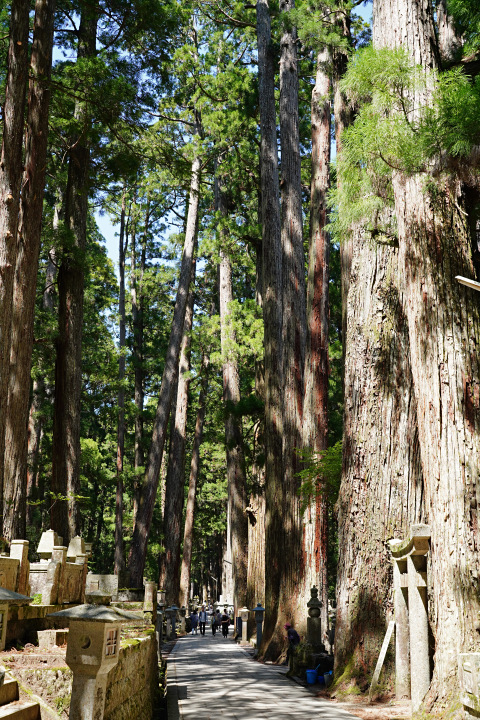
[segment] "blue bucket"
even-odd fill
[[[317,674],[316,670],[307,669],[306,672],[306,678],[307,684],[316,684]]]

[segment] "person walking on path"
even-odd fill
[[[201,610],[199,614],[199,619],[200,631],[201,635],[205,635],[205,628],[208,618],[206,610],[204,605],[203,604]]]
[[[286,660],[289,667],[288,675],[289,674],[293,673],[293,660],[296,648],[300,642],[300,637],[297,632],[290,623],[285,623],[284,628],[287,632],[288,646]]]
[[[193,610],[193,611],[190,616],[191,624],[191,634],[197,634],[198,622],[198,614],[196,610]]]
[[[221,618],[222,634],[224,638],[228,637],[228,629],[230,622],[230,618],[226,610],[225,610]]]
[[[212,635],[215,636],[217,627],[216,622],[216,616],[214,612],[212,611],[210,619],[210,622],[212,631]]]

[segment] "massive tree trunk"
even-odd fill
[[[141,484],[141,476],[144,472],[145,460],[143,442],[144,422],[143,418],[144,408],[144,367],[143,363],[144,341],[143,308],[144,304],[143,289],[143,282],[146,260],[146,249],[147,235],[149,227],[150,207],[148,202],[142,237],[140,259],[140,266],[137,265],[136,231],[135,233],[136,218],[132,219],[131,286],[131,295],[133,338],[133,348],[132,359],[134,370],[134,392],[135,414],[134,449],[134,470],[133,527],[134,527],[139,500]]]
[[[81,367],[84,283],[83,257],[86,247],[90,158],[88,131],[91,121],[87,105],[83,99],[76,101],[75,118],[79,128],[78,135],[72,139],[69,154],[67,186],[65,196],[65,224],[71,234],[72,248],[63,248],[62,260],[58,275],[59,315],[56,363],[55,368],[55,392],[51,488],[54,495],[51,512],[51,527],[62,537],[65,544],[80,531],[80,517],[77,498],[80,488],[80,405],[82,381]],[[77,58],[81,60],[94,57],[96,53],[97,18],[96,11],[83,6],[79,30]],[[67,500],[59,499],[66,496]]]
[[[202,360],[201,377],[201,387],[198,402],[198,407],[195,427],[190,470],[187,501],[185,518],[182,561],[180,581],[179,606],[187,606],[189,597],[191,565],[193,542],[193,534],[195,507],[196,491],[200,465],[200,449],[202,441],[205,416],[208,384],[208,372],[209,358],[205,353]]]
[[[258,422],[254,432],[254,461],[252,467],[252,486],[247,513],[248,519],[248,557],[247,580],[247,607],[252,608],[258,603],[264,605],[265,601],[265,474],[262,459],[264,455],[264,425],[263,420]],[[263,258],[261,242],[257,244],[256,251],[256,304],[261,308],[263,304]],[[257,361],[255,369],[255,395],[263,401],[265,396],[263,362]],[[249,635],[253,634],[257,630],[253,615],[249,619]]]
[[[285,19],[285,28],[281,39],[280,78],[281,197],[282,297],[283,316],[282,333],[283,464],[282,493],[283,521],[282,535],[276,538],[278,555],[281,559],[280,572],[279,609],[274,644],[269,647],[269,654],[279,651],[275,647],[285,636],[283,625],[286,620],[292,622],[303,635],[305,630],[306,618],[306,604],[310,597],[311,578],[309,564],[311,557],[304,543],[309,541],[312,524],[309,520],[304,524],[301,508],[298,473],[302,466],[299,453],[303,446],[302,436],[306,334],[305,258],[302,233],[302,200],[298,105],[297,37],[295,28],[289,26],[288,12],[294,8],[294,0],[285,0],[279,4]]]
[[[303,436],[305,448],[317,455],[327,448],[328,420],[328,339],[329,317],[329,237],[325,230],[327,219],[327,194],[330,178],[329,172],[330,156],[331,105],[330,101],[331,89],[330,75],[331,55],[327,49],[318,54],[316,80],[312,94],[311,109],[312,156],[309,253],[307,291],[307,318],[308,324],[305,367],[305,390]],[[328,509],[326,489],[319,478],[320,488],[304,514],[304,527],[306,566],[310,585],[317,584],[323,605],[321,615],[323,628],[327,627],[328,592],[327,571],[327,515]]]
[[[436,178],[437,190],[433,198],[428,193],[424,173],[409,177],[397,172],[394,176],[394,192],[399,242],[399,255],[404,284],[403,305],[408,322],[411,365],[418,412],[418,430],[425,489],[425,515],[431,529],[430,619],[435,641],[433,682],[427,697],[427,709],[438,698],[444,703],[456,689],[455,672],[458,652],[479,651],[478,616],[480,605],[478,594],[479,507],[478,470],[480,456],[479,359],[475,349],[480,339],[478,298],[458,285],[455,275],[474,276],[470,230],[464,207],[464,188],[456,178],[447,175]],[[384,0],[375,2],[374,45],[404,46],[414,62],[426,70],[438,68],[438,51],[431,4],[428,0]],[[412,99],[416,109],[426,102],[425,94],[418,91]]]
[[[266,612],[261,654],[269,646],[277,624],[280,588],[282,573],[281,539],[284,532],[283,519],[284,515],[282,481],[282,402],[281,389],[282,367],[282,310],[281,297],[282,267],[281,234],[275,100],[275,71],[268,0],[258,0],[256,7],[257,16],[258,69],[261,142],[260,157],[261,181],[263,269],[265,372],[265,464],[266,486],[265,553],[266,576],[265,601]],[[272,647],[272,655],[277,655],[283,645],[283,639],[277,631]]]
[[[125,429],[125,390],[124,386],[126,362],[125,357],[126,322],[125,299],[125,260],[127,248],[125,237],[126,191],[125,185],[122,196],[122,203],[120,219],[119,246],[119,374],[119,385],[117,401],[118,407],[117,432],[117,448],[116,469],[117,479],[115,517],[114,573],[118,575],[125,570],[125,551],[123,533],[123,493],[124,485],[123,481],[124,463]]]
[[[163,517],[164,541],[165,549],[163,565],[160,572],[159,587],[164,588],[166,593],[165,598],[167,605],[174,605],[178,600],[180,585],[180,562],[182,515],[184,499],[186,438],[190,377],[190,348],[191,342],[190,335],[193,321],[194,299],[195,261],[192,267],[192,278],[184,324],[183,337],[179,363],[175,411],[173,418],[165,491],[165,508]]]
[[[244,607],[247,599],[248,529],[246,512],[246,479],[242,419],[236,413],[236,407],[240,401],[240,384],[236,351],[236,337],[233,325],[231,305],[233,301],[232,272],[231,262],[227,254],[220,249],[220,263],[218,271],[219,301],[222,357],[224,418],[228,497],[228,512],[230,520],[230,543],[233,561],[233,601],[236,609]],[[226,215],[224,192],[221,184],[225,181],[221,176],[215,178],[216,206],[221,215]],[[225,243],[219,243],[220,247]]]
[[[51,403],[53,399],[54,388],[41,375],[33,384],[33,396],[29,414],[28,433],[28,445],[27,450],[28,454],[27,469],[27,526],[33,522],[33,506],[28,501],[43,501],[44,493],[44,478],[39,473],[40,447],[47,414],[42,412],[42,404]],[[55,259],[55,249],[51,248],[47,265],[43,298],[43,308],[49,313],[54,313],[54,301],[56,293],[55,281],[57,274],[57,265]],[[60,210],[60,204],[56,204],[55,208],[53,224],[54,231],[58,231]]]
[[[2,116],[3,121],[0,172],[0,504],[0,532],[3,532],[3,514],[5,429],[6,425],[9,386],[11,321],[14,279],[17,251],[17,234],[21,180],[23,171],[22,162],[22,147],[28,60],[28,39],[30,0],[13,0],[11,4],[9,45],[7,67],[5,97]]]
[[[377,660],[388,621],[392,619],[393,603],[388,538],[403,538],[408,534],[411,523],[423,521],[423,490],[419,454],[416,406],[409,363],[409,338],[400,292],[401,274],[396,248],[384,247],[373,248],[357,230],[352,243],[353,251],[347,313],[343,476],[338,503],[338,529],[337,619],[335,639],[336,681],[348,687],[353,681],[362,691],[366,688]],[[388,679],[392,678],[392,668],[388,667]]]
[[[148,539],[156,496],[171,403],[177,371],[186,309],[191,277],[195,243],[197,234],[201,168],[200,156],[196,154],[192,163],[191,179],[186,231],[177,293],[171,330],[153,430],[151,444],[135,523],[129,560],[130,581],[134,587],[141,587]],[[200,121],[197,117],[197,132],[200,132]]]
[[[55,0],[37,0],[35,10],[34,33],[30,64],[31,77],[29,82],[25,170],[22,188],[18,234],[18,252],[16,263],[12,316],[10,381],[5,441],[4,498],[6,506],[4,534],[9,539],[26,537],[27,456],[28,452],[27,433],[31,379],[30,375],[33,344],[33,329],[39,252],[40,247],[46,165],[50,90],[49,86],[52,57],[54,15]]]

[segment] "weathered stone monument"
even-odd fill
[[[144,623],[156,625],[157,605],[157,583],[150,581],[144,582],[145,590],[143,608]]]
[[[389,541],[393,564],[395,633],[396,698],[411,698],[413,713],[418,709],[430,685],[430,670],[428,630],[427,577],[427,557],[430,547],[430,527],[423,524],[412,525],[410,538],[406,540],[393,540]]]
[[[323,604],[318,597],[318,590],[316,586],[311,587],[311,597],[307,605],[308,610],[307,627],[307,643],[311,645],[313,655],[314,654],[324,652],[325,648],[322,642],[321,621],[321,609]]]
[[[88,569],[84,545],[80,537],[74,538],[68,548],[61,545],[61,539],[52,529],[42,534],[37,550],[41,562],[31,564],[29,574],[31,594],[38,594],[42,595],[42,604],[80,603],[84,602],[86,580]],[[72,562],[67,561],[69,552]]]

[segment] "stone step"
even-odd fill
[[[3,684],[0,688],[0,707],[14,701],[18,700],[19,696],[18,684],[16,680],[7,676],[6,676]]]
[[[39,703],[29,702],[17,702],[12,704],[0,707],[0,720],[6,719],[9,720],[41,720],[40,707]]]

